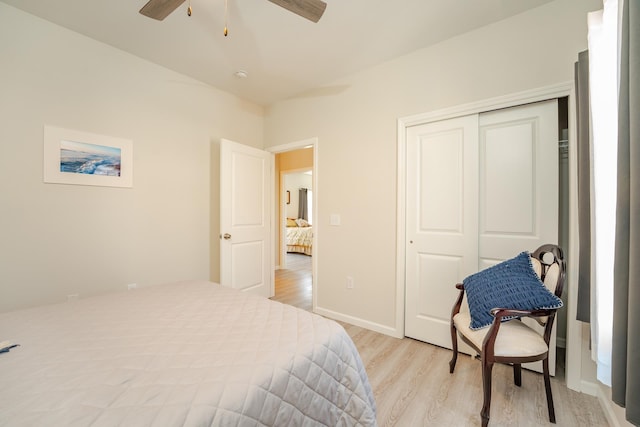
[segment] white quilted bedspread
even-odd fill
[[[376,426],[375,402],[363,365],[353,343],[342,327],[331,320],[282,304],[206,282],[184,282],[89,298],[78,301],[0,314],[0,340],[10,340],[21,345],[0,356],[0,425],[19,426],[371,426]]]

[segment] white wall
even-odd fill
[[[290,204],[286,205],[286,218],[298,218],[299,202],[299,189],[302,188],[313,190],[312,183],[313,180],[312,175],[303,173],[293,173],[284,175],[284,185],[285,191],[290,191]]]
[[[314,223],[318,232],[318,307],[326,312],[332,312],[382,329],[397,330],[395,307],[396,291],[396,182],[397,118],[423,113],[521,91],[572,81],[574,64],[578,52],[586,48],[586,12],[602,7],[599,0],[559,0],[528,12],[415,52],[331,83],[332,91],[317,91],[318,96],[303,96],[278,103],[268,108],[265,124],[266,147],[318,136],[318,217]],[[329,216],[334,213],[341,214],[341,226],[329,226]],[[345,284],[347,274],[355,279],[355,289],[347,290]]]
[[[78,293],[82,296],[124,289],[129,282],[143,286],[184,279],[208,278],[215,275],[217,247],[210,251],[210,234],[216,234],[217,198],[210,203],[210,193],[217,194],[218,169],[210,167],[211,159],[216,159],[217,141],[221,136],[258,147],[263,147],[263,108],[183,76],[0,3],[0,243],[0,311],[38,304],[65,300],[68,294]],[[134,181],[132,189],[45,184],[42,179],[43,151],[43,128],[45,124],[133,140]]]

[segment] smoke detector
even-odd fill
[[[234,76],[239,79],[244,79],[248,77],[248,73],[244,70],[239,70],[234,73]]]

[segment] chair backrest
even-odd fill
[[[535,250],[531,255],[532,264],[536,273],[548,289],[557,296],[561,297],[563,291],[565,276],[565,270],[566,266],[562,249],[558,245],[546,244]],[[460,309],[461,312],[469,312],[468,305],[465,292]],[[547,323],[548,317],[539,317],[535,319],[543,326]]]
[[[565,276],[565,270],[566,266],[562,249],[558,245],[544,244],[531,254],[531,259],[534,270],[546,287],[558,297],[560,298],[563,291]],[[541,317],[536,317],[535,319],[541,326],[546,326],[549,319],[548,315]]]
[[[534,269],[547,288],[557,296],[561,297],[564,288],[565,272],[566,266],[562,249],[558,245],[545,244],[538,248],[535,252],[531,253],[531,258]]]

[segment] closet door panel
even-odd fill
[[[558,150],[557,101],[553,100],[480,114],[479,167],[479,254],[481,259],[502,260],[513,256],[524,249],[534,250],[543,243],[558,243],[558,183],[559,165]]]
[[[457,294],[454,285],[477,269],[477,132],[478,126],[477,115],[407,128],[407,205],[405,331],[405,335],[444,347],[451,348],[450,325],[450,310]]]
[[[479,233],[479,268],[485,268],[512,257],[524,250],[532,251],[544,243],[558,243],[558,191],[559,187],[558,128],[557,100],[553,100],[481,114],[479,121],[480,128]],[[555,330],[551,337],[549,362],[551,374],[555,373]],[[522,366],[541,372],[541,361]],[[526,323],[542,332],[542,328],[532,319],[524,319]]]
[[[535,198],[534,153],[535,149],[533,136],[535,124],[531,120],[520,123],[502,124],[483,127],[481,137],[481,160],[483,176],[482,195],[484,214],[483,232],[496,234],[505,233],[517,233],[523,235],[531,235],[534,231],[534,222],[533,205]]]
[[[419,165],[419,175],[417,208],[419,217],[418,229],[423,232],[438,231],[460,235],[463,231],[463,217],[462,213],[463,203],[463,160],[464,150],[463,129],[459,128],[444,132],[428,135],[420,135],[416,148]]]

